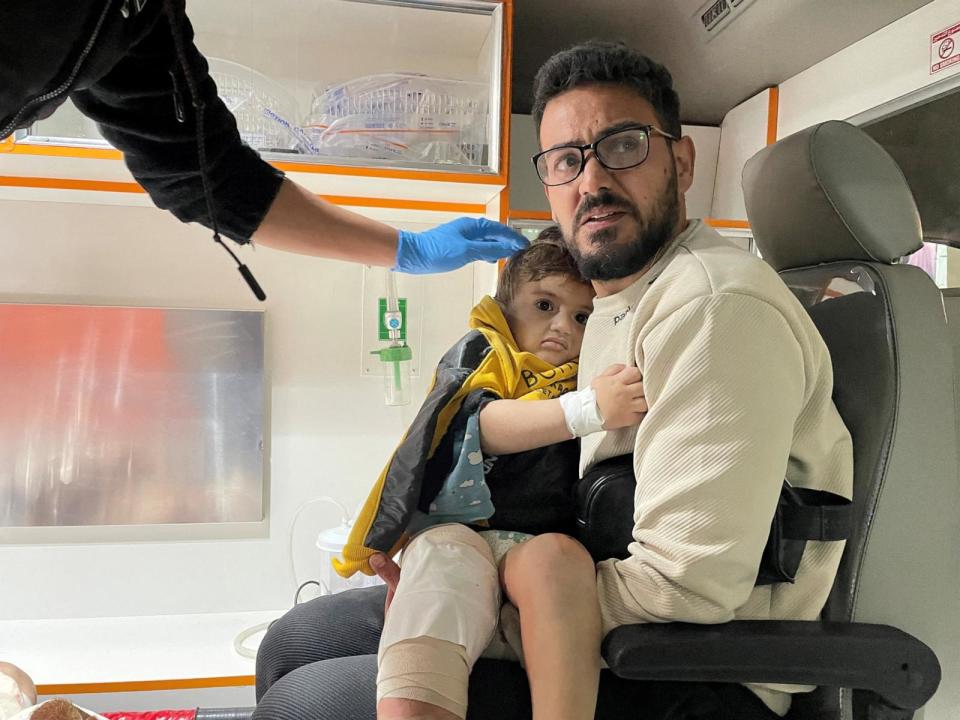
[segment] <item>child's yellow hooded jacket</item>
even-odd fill
[[[431,505],[457,464],[465,439],[470,439],[482,406],[494,399],[551,399],[576,388],[576,361],[555,367],[528,352],[520,351],[498,303],[487,296],[471,311],[470,331],[442,357],[434,376],[432,386],[419,412],[372,489],[352,530],[342,558],[334,561],[335,570],[346,578],[358,571],[373,575],[367,560],[377,551],[393,555],[408,539],[411,522],[417,515],[422,522],[434,509]],[[574,441],[500,458],[484,458],[487,483],[492,491],[496,510],[491,526],[529,532],[568,531],[574,507],[569,493],[576,478],[578,444]]]

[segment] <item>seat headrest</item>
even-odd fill
[[[743,168],[743,184],[747,213],[756,243],[765,260],[778,271],[841,260],[868,261],[889,263],[922,247],[922,232],[919,214],[910,189],[898,165],[881,146],[863,131],[845,122],[829,121],[788,136],[754,155]]]

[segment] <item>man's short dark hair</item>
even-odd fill
[[[631,49],[626,44],[592,40],[556,53],[541,66],[534,81],[533,115],[538,136],[545,108],[550,100],[568,90],[594,84],[610,84],[631,87],[653,107],[662,130],[678,138],[682,135],[680,119],[679,98],[672,85],[672,77],[666,68],[647,57]]]
[[[562,234],[557,226],[550,226],[541,231],[536,240],[527,247],[509,258],[499,275],[495,297],[504,307],[511,303],[520,285],[525,282],[538,281],[548,276],[561,275],[592,288],[589,282],[582,277],[574,259],[565,245]]]

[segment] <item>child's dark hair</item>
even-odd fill
[[[556,225],[544,229],[530,245],[509,258],[499,275],[495,299],[505,306],[512,302],[518,288],[524,282],[536,281],[552,275],[560,275],[570,278],[579,283],[590,286],[590,282],[582,277],[574,259],[566,247],[561,232]]]

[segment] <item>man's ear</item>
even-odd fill
[[[683,194],[687,193],[692,185],[694,180],[695,157],[696,153],[692,139],[688,136],[684,136],[679,140],[674,143],[673,152],[677,173],[678,191]]]

